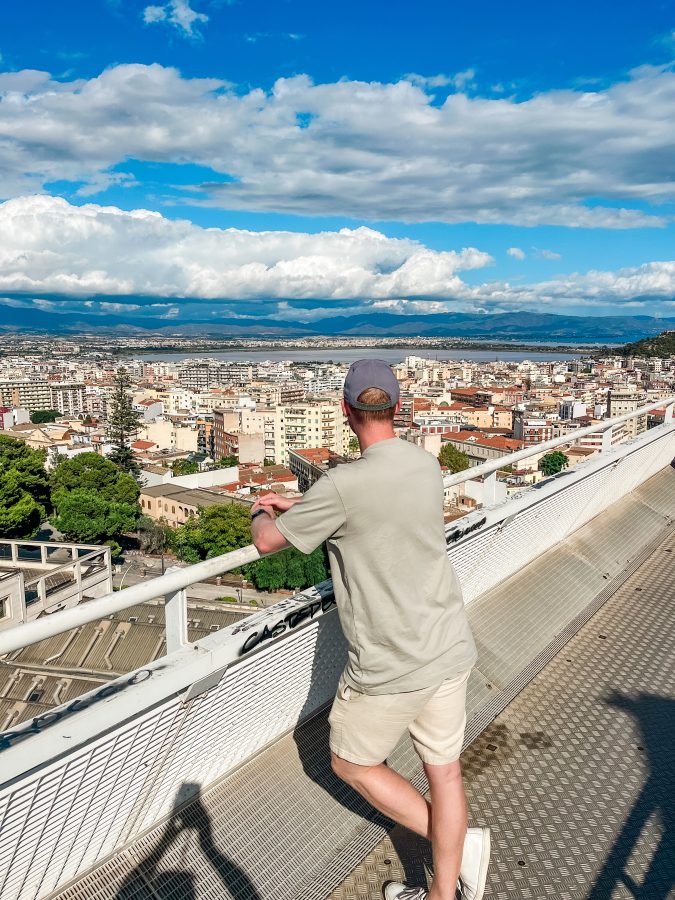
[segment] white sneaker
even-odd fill
[[[404,884],[396,882],[388,882],[384,888],[384,896],[385,900],[425,900],[428,896],[428,892],[425,888],[421,887],[408,886]]]
[[[485,888],[490,855],[490,829],[486,827],[479,827],[475,828],[467,828],[460,871],[458,896],[463,900],[482,900]]]

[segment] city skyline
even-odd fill
[[[213,0],[71,3],[66,9],[30,1],[5,11],[0,46],[0,133],[3,142],[0,184],[0,325],[14,315],[74,315],[99,327],[112,316],[133,323],[237,322],[245,327],[259,319],[309,322],[379,313],[419,317],[443,313],[535,311],[571,315],[675,315],[675,283],[672,160],[675,138],[675,33],[668,5],[638,10],[572,3],[554,23],[529,2],[507,11],[493,2],[478,14],[428,2],[413,15],[399,6],[346,4],[337,15],[303,2],[272,4]]]

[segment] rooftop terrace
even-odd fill
[[[237,900],[379,897],[380,881],[401,873],[418,882],[429,849],[393,829],[330,773],[326,740],[326,714],[345,655],[329,582],[189,644],[183,589],[192,581],[256,558],[249,548],[155,580],[85,605],[101,613],[165,594],[168,655],[68,705],[0,735],[4,782],[0,788],[0,890],[3,899],[128,900],[232,897]],[[502,899],[555,897],[564,900],[634,897],[665,900],[675,887],[672,760],[675,687],[671,649],[675,628],[673,547],[675,425],[669,416],[663,424],[622,445],[611,446],[611,433],[604,452],[505,501],[473,513],[448,527],[449,551],[462,583],[480,655],[469,686],[465,765],[472,818],[493,828],[494,854],[486,896]],[[50,636],[56,619],[67,629],[94,612],[77,607],[0,634],[0,654]],[[390,763],[424,787],[415,755],[407,739],[396,750]],[[491,474],[503,460],[448,479]]]

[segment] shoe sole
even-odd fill
[[[480,863],[477,889],[473,900],[481,900],[484,894],[491,851],[491,840],[489,828],[483,828],[483,843]]]

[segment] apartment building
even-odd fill
[[[40,409],[52,409],[52,386],[45,380],[18,379],[16,380],[0,381],[0,405],[7,407],[22,407],[31,412]]]
[[[556,426],[550,420],[534,416],[529,410],[516,410],[514,414],[513,425],[513,435],[516,440],[521,441],[524,445],[528,446],[545,442],[556,436],[557,432]]]
[[[274,411],[274,462],[284,465],[288,465],[288,451],[313,447],[325,447],[340,455],[346,454],[350,431],[338,400],[322,402],[285,405],[278,405]]]
[[[645,392],[634,386],[612,387],[607,396],[607,418],[614,418],[636,410],[648,401]],[[647,415],[632,418],[626,425],[629,437],[635,437],[647,430]]]

